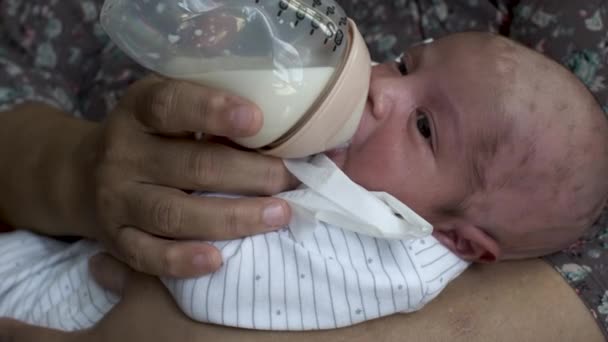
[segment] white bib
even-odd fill
[[[290,228],[296,240],[302,240],[318,226],[320,222],[332,225],[361,234],[386,239],[397,239],[401,240],[426,237],[432,233],[432,225],[400,201],[386,192],[374,192],[368,191],[352,181],[324,154],[318,154],[311,159],[285,160],[284,162],[288,170],[304,184],[299,189],[277,195],[289,202],[292,209],[292,219],[290,223]]]

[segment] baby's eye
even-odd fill
[[[396,60],[397,67],[402,76],[404,76],[408,75],[409,71],[405,60],[404,55]]]
[[[428,140],[430,140],[432,136],[431,124],[428,115],[422,111],[418,110],[417,109],[416,117],[416,121],[418,130],[423,137]]]

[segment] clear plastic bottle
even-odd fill
[[[354,24],[334,1],[323,0],[106,0],[101,15],[101,23],[114,42],[124,51],[143,66],[167,77],[191,81],[230,92],[248,98],[259,106],[264,114],[263,129],[253,137],[234,140],[243,146],[271,151],[294,136],[300,128],[306,126],[321,108],[327,107],[328,98],[335,98],[332,91],[345,71],[355,38],[362,41]],[[353,134],[362,111],[369,81],[369,70],[357,70],[362,76],[358,92],[361,97],[351,110],[343,105],[336,106],[350,112],[341,115],[355,116],[344,121],[336,131],[324,133],[330,141],[311,148],[299,146],[297,153],[279,152],[274,154],[290,157],[316,153],[348,140]],[[369,65],[369,55],[364,48],[363,58]],[[305,142],[292,141],[291,145],[300,145]],[[354,102],[350,96],[345,102]],[[321,133],[310,132],[313,136]],[[353,80],[341,80],[349,83]],[[340,137],[336,143],[336,134]]]

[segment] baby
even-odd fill
[[[399,62],[382,64],[373,68],[369,97],[361,123],[349,147],[326,152],[348,177],[368,190],[390,192],[434,226],[433,236],[407,241],[381,240],[322,224],[304,241],[295,241],[288,229],[236,240],[214,243],[221,251],[225,263],[217,273],[191,280],[162,279],[184,312],[195,320],[255,329],[296,330],[336,328],[395,313],[416,311],[435,297],[453,279],[466,269],[469,262],[483,262],[540,256],[564,248],[581,236],[599,215],[608,200],[608,121],[590,93],[572,74],[545,57],[504,38],[486,34],[463,33],[410,49]],[[100,249],[87,240],[69,246],[21,231],[0,237],[3,252],[0,261],[0,315],[67,330],[91,326],[111,308],[117,299],[99,288],[88,276],[87,259]],[[31,247],[18,249],[20,243]]]
[[[506,39],[486,34],[467,33],[452,35],[433,44],[415,47],[396,65],[388,62],[375,68],[372,76],[368,107],[350,148],[329,153],[352,180],[369,190],[389,191],[432,224],[435,237],[453,252],[470,261],[489,261],[540,256],[567,247],[590,226],[605,206],[608,196],[608,123],[600,107],[588,91],[572,74],[544,56]]]

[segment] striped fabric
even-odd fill
[[[0,317],[9,317],[37,325],[70,331],[92,326],[104,316],[119,299],[100,288],[90,277],[88,271],[88,258],[101,250],[95,244],[85,241],[70,244],[24,231],[17,231],[0,235]]]
[[[373,238],[332,227],[323,226],[316,229],[314,236],[300,243],[296,243],[287,229],[243,239],[217,243],[224,257],[224,268],[209,276],[187,280],[164,280],[185,313],[195,320],[245,328],[271,330],[308,330],[337,328],[396,313],[415,311],[431,300],[454,278],[466,268],[467,263],[461,260],[431,237],[410,241],[392,241]]]
[[[179,305],[187,315],[198,321],[245,328],[279,330],[308,330],[337,328],[396,313],[416,311],[433,298],[469,265],[451,253],[431,237],[410,241],[387,241],[359,235],[333,227],[321,226],[306,241],[294,242],[288,229],[237,240],[213,243],[223,252],[224,265],[219,271],[207,276],[188,280],[163,279]],[[81,241],[70,245],[23,231],[0,235],[0,315],[19,319],[34,324],[65,330],[75,330],[89,327],[101,318],[119,299],[98,287],[89,276],[87,259],[101,249],[89,241]]]

